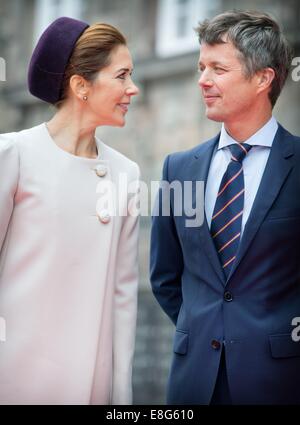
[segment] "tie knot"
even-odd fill
[[[252,146],[245,143],[237,143],[229,145],[229,148],[231,152],[231,160],[236,161],[242,163],[245,157],[252,147]]]

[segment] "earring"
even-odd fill
[[[85,94],[85,96],[83,96],[83,100],[86,101],[88,100],[88,98]]]

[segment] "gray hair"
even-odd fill
[[[268,67],[272,68],[275,72],[275,76],[271,84],[271,89],[269,93],[269,98],[273,108],[278,98],[286,80],[290,68],[292,57],[292,50],[281,30],[278,23],[266,13],[251,11],[241,11],[233,10],[218,15],[210,20],[207,19],[200,23],[196,30],[199,38],[199,42],[211,45],[224,43],[224,36],[225,34],[240,53],[240,60],[243,65],[246,78],[252,78],[256,72]]]

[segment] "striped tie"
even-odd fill
[[[229,146],[231,153],[231,160],[223,176],[218,193],[211,222],[211,234],[218,252],[220,259],[226,278],[228,278],[231,269],[235,259],[240,239],[241,231],[242,217],[244,206],[244,179],[242,162],[252,146],[243,143],[241,144],[237,143]]]

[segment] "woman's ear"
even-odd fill
[[[85,100],[88,96],[90,87],[90,83],[81,76],[80,76],[76,74],[70,78],[69,86],[70,84],[70,89],[77,98],[82,100],[83,99]]]

